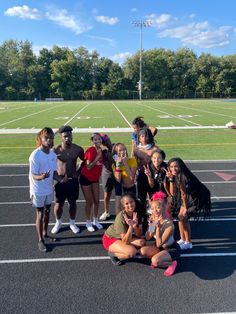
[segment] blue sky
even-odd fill
[[[235,17],[236,7],[236,0],[230,0],[132,0],[121,1],[103,0],[49,0],[28,1],[14,0],[5,0],[0,2],[0,18],[1,22],[0,35],[0,44],[9,39],[22,40],[31,40],[35,53],[44,47],[51,49],[54,44],[72,49],[82,46],[86,47],[89,51],[97,50],[100,56],[108,57],[121,64],[126,57],[135,53],[140,47],[139,27],[132,26],[132,21],[151,21],[151,27],[143,27],[143,49],[162,48],[174,50],[184,47],[191,48],[198,56],[203,52],[218,56],[227,55],[236,53],[236,21]]]

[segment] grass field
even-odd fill
[[[103,131],[111,136],[113,142],[124,142],[129,149],[131,145],[131,122],[135,116],[144,116],[145,121],[150,125],[158,127],[159,131],[156,137],[157,145],[164,149],[168,159],[174,156],[179,156],[186,160],[203,160],[236,159],[236,130],[224,128],[225,124],[232,120],[236,123],[236,102],[230,102],[215,100],[160,100],[156,101],[98,101],[56,102],[47,103],[43,102],[0,102],[0,164],[19,163],[28,163],[28,156],[35,147],[35,131],[49,125],[54,130],[64,124],[68,124],[75,128],[74,141],[85,148],[90,145],[89,137],[94,130]],[[59,142],[58,134],[55,138],[55,143]]]

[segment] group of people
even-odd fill
[[[90,232],[103,228],[101,223],[110,217],[110,201],[113,190],[115,195],[115,209],[116,217],[114,223],[110,225],[103,235],[103,246],[107,250],[113,265],[121,265],[123,260],[134,257],[137,253],[151,259],[151,268],[160,267],[168,268],[164,273],[167,277],[174,273],[181,250],[192,248],[191,235],[189,217],[203,217],[209,214],[211,209],[210,192],[188,168],[181,158],[171,158],[166,164],[165,159],[165,152],[156,145],[154,138],[157,133],[157,129],[149,126],[143,121],[143,117],[136,117],[132,123],[134,131],[132,135],[130,157],[124,143],[113,143],[107,134],[94,133],[91,137],[91,146],[86,150],[72,142],[72,128],[67,125],[62,126],[58,131],[61,137],[61,144],[54,146],[54,131],[50,128],[44,128],[37,134],[36,143],[37,148],[32,152],[29,159],[30,167],[29,173],[31,202],[36,209],[36,228],[39,242],[38,246],[40,251],[47,251],[47,246],[44,240],[47,235],[47,230],[51,205],[55,193],[54,213],[56,222],[50,233],[56,234],[62,226],[62,217],[64,202],[68,200],[70,217],[69,226],[73,233],[81,231],[75,222],[76,214],[76,200],[78,199],[80,186],[85,199],[86,228]],[[102,183],[104,195],[104,212],[98,217],[100,201],[99,182]],[[177,219],[178,223],[180,238],[177,242],[174,238],[174,228],[173,219]]]

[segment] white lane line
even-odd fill
[[[190,123],[199,127],[203,126],[202,125],[197,123],[195,123],[189,120],[176,116],[167,112],[163,111],[159,109],[153,108],[153,107],[141,104],[141,106],[143,106],[153,110],[156,111],[163,113],[169,116],[171,116],[176,119],[178,119],[184,121],[188,123]]]
[[[0,189],[16,189],[25,188],[29,188],[29,186],[0,186]]]
[[[207,172],[205,173],[212,172],[236,172],[236,169],[227,169],[229,170],[225,169],[214,169],[212,170],[206,169],[202,170],[191,170],[192,172],[197,173],[203,173]]]
[[[75,117],[90,105],[91,104],[88,104],[86,105],[81,109],[70,119],[66,122],[65,121],[65,125],[69,124]]]
[[[236,181],[202,181],[203,184],[235,184],[236,182]],[[14,189],[29,188],[29,186],[0,186],[0,189]],[[102,186],[102,184],[99,185]]]
[[[233,218],[208,218],[200,220],[195,220],[192,218],[189,220],[192,222],[198,222],[196,223],[203,222],[217,222],[222,221],[220,222],[236,221],[236,216],[235,218],[231,217]],[[2,224],[1,223],[0,228],[23,227],[35,227],[35,223],[29,223],[27,224]],[[113,221],[115,220],[112,220],[108,221],[101,221],[99,222],[103,225],[109,225],[115,222]],[[76,222],[77,225],[81,226],[85,226],[86,222]],[[63,226],[69,226],[69,223],[62,223]],[[49,223],[49,226],[54,226],[55,223]],[[173,220],[176,221],[178,220]]]
[[[197,173],[201,173],[218,172],[236,172],[236,169],[206,169],[202,170],[191,170],[192,172]],[[0,174],[0,177],[22,177],[29,176],[28,172],[27,174]]]
[[[132,132],[132,126],[128,120],[124,115],[112,101],[112,103],[113,105],[123,118],[130,127],[131,128],[130,132],[131,130]]]
[[[0,177],[22,177],[29,176],[29,174],[1,174]]]
[[[236,256],[236,252],[230,253],[231,252],[227,253],[226,252],[224,253],[201,253],[185,254],[181,254],[181,257],[185,257],[183,258],[190,257],[217,257],[232,256]]]
[[[29,204],[33,204],[29,201],[22,201],[20,202],[0,202],[0,205],[14,205]],[[231,199],[236,199],[236,196],[213,196],[212,195],[211,200],[216,200],[220,201],[218,200]],[[84,200],[78,200],[75,202],[79,203],[83,203],[86,201]],[[112,199],[109,201],[114,202],[115,202],[115,199]],[[104,202],[104,199],[100,199],[101,202]]]
[[[104,260],[108,260],[111,258],[108,256],[94,256],[88,257],[84,256],[86,257],[78,257],[58,258],[50,258],[30,259],[26,259],[6,260],[0,260],[0,264],[17,264],[30,263],[51,262],[63,262],[84,261],[95,261]],[[224,252],[226,253],[201,253],[185,254],[181,254],[181,257],[187,258],[194,257],[221,257],[236,256],[236,253],[228,253]],[[135,257],[138,258],[142,259],[144,257],[140,256]]]
[[[37,115],[43,112],[55,109],[55,107],[51,107],[46,109],[30,114],[16,119],[0,124],[0,126],[2,126],[8,124],[24,119],[32,116]],[[62,106],[61,104],[60,108]]]

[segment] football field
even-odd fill
[[[132,120],[137,116],[143,116],[145,121],[149,125],[157,127],[159,131],[156,137],[156,144],[165,151],[168,159],[174,156],[178,156],[186,160],[214,160],[235,159],[236,137],[236,130],[226,128],[226,123],[236,120],[236,103],[222,100],[189,100],[182,100],[110,101],[39,102],[0,102],[0,164],[27,163],[29,155],[35,146],[35,135],[42,128],[46,126],[52,127],[56,131],[61,125],[68,124],[74,128],[74,142],[86,148],[90,145],[90,135],[94,132],[106,132],[111,138],[113,142],[124,142],[130,150],[131,144]],[[59,140],[58,134],[55,138],[56,144]]]

